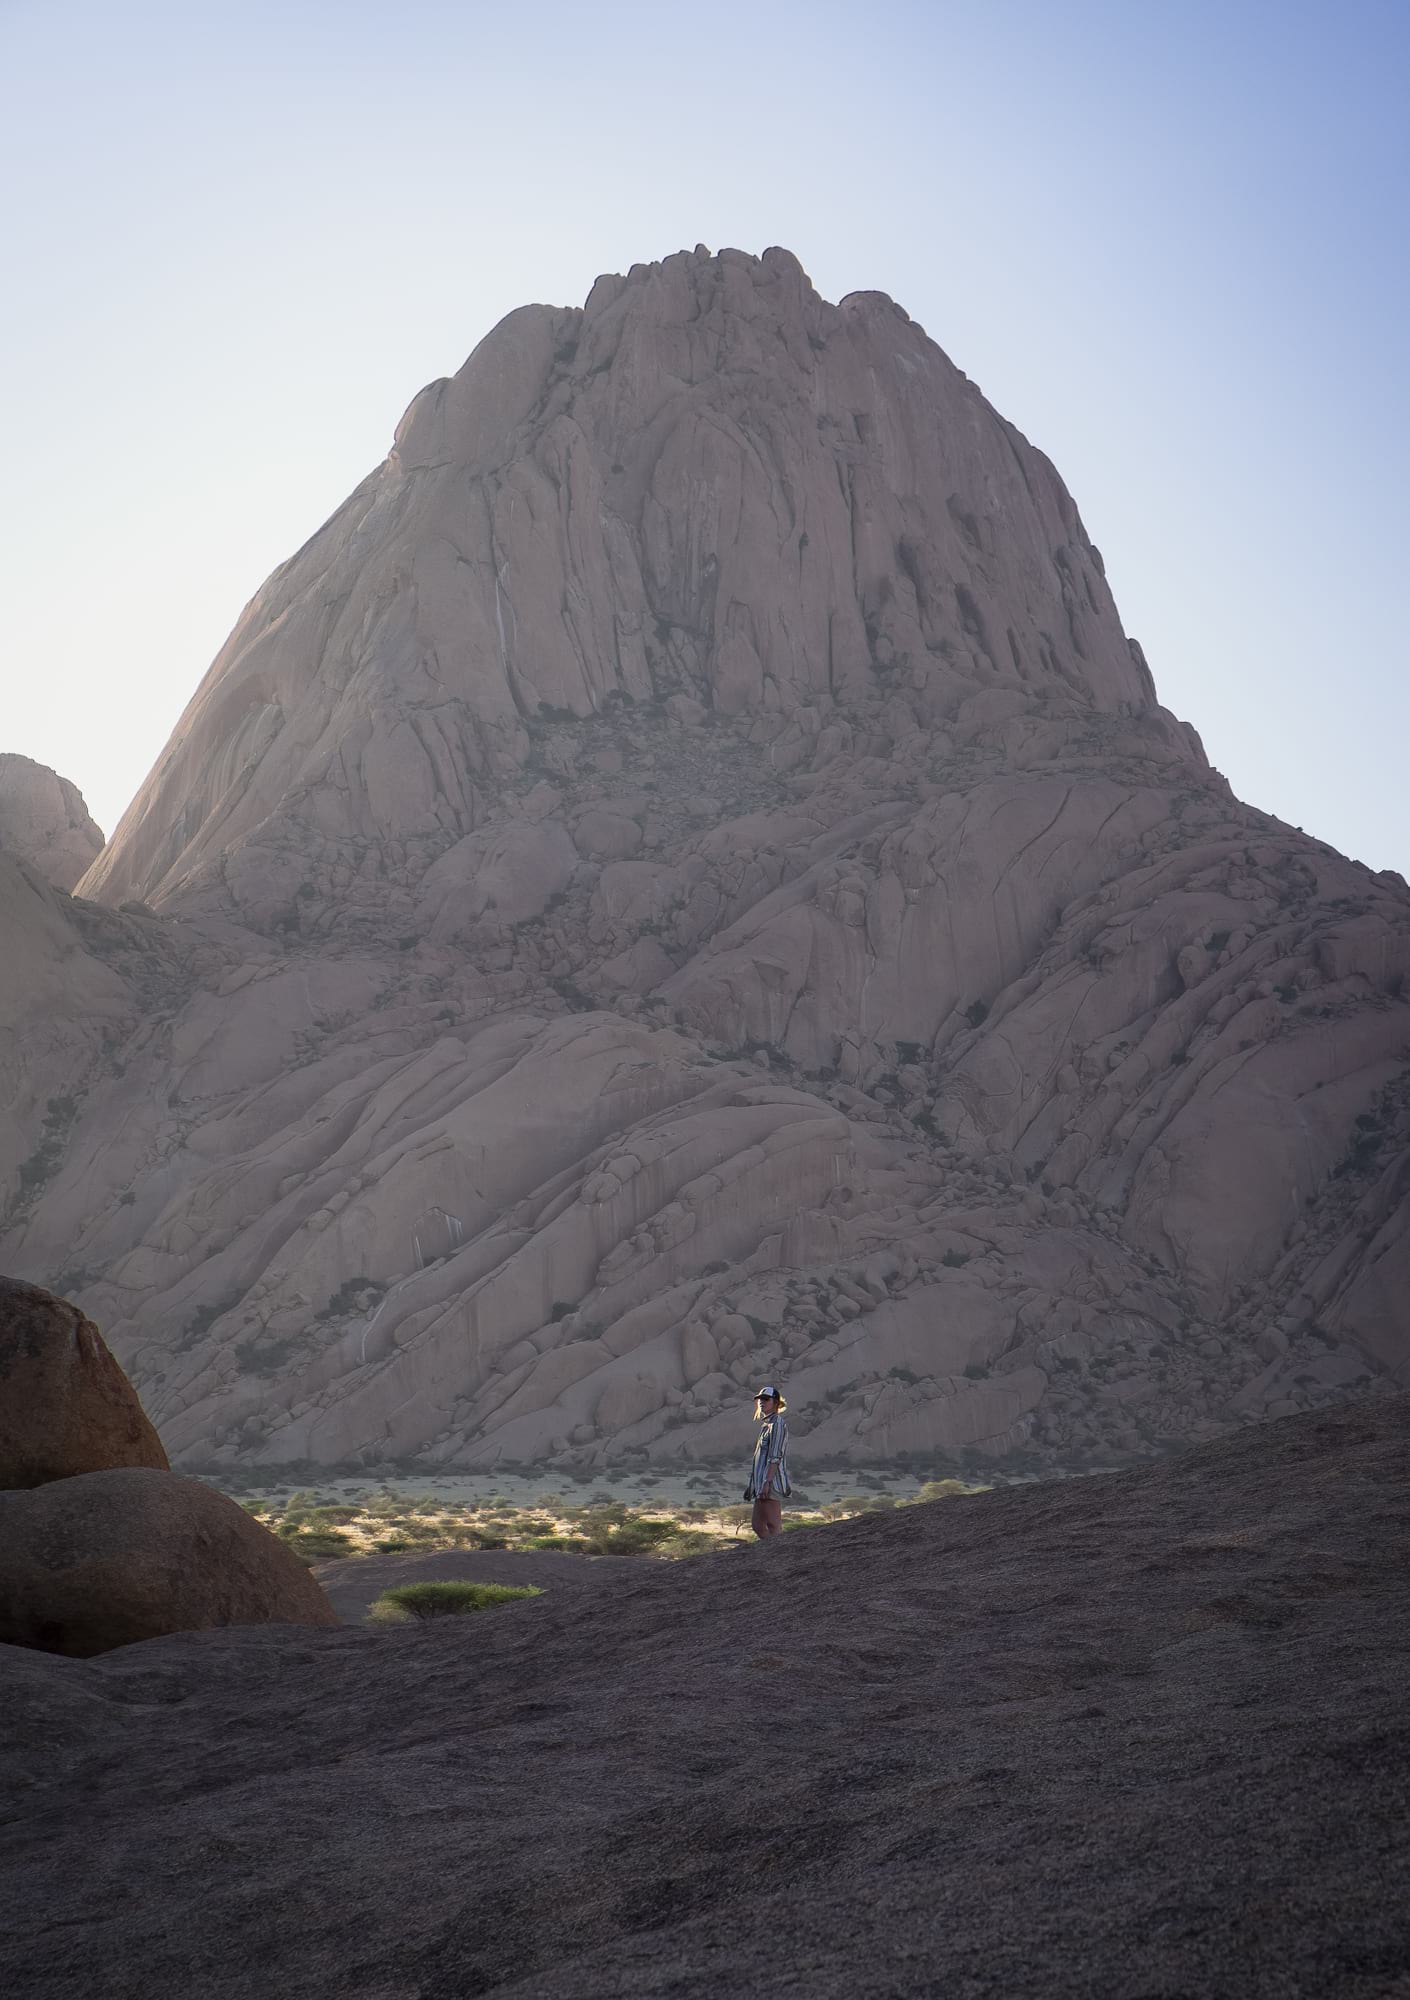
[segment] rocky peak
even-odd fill
[[[812,741],[836,720],[877,739],[1026,715],[1081,728],[1092,717],[1142,718],[1152,751],[1202,763],[1197,741],[1156,706],[1150,673],[1123,633],[1099,558],[1057,473],[889,298],[862,291],[833,306],[818,296],[791,254],[696,251],[597,281],[583,310],[525,306],[492,330],[455,377],[432,384],[410,405],[388,459],[253,600],[86,886],[103,900],[166,899],[193,888],[229,900],[260,925],[286,921],[292,895],[330,897],[376,842],[387,890],[408,889],[452,842],[516,808],[516,792],[543,723],[683,701]]]
[[[1410,905],[1404,889],[1240,803],[1155,695],[1072,502],[1052,468],[888,298],[819,299],[792,257],[694,252],[598,281],[582,311],[526,306],[411,405],[389,458],[254,599],[114,838],[69,900],[0,857],[0,922],[19,970],[0,1011],[0,1259],[19,1275],[81,1294],[185,1463],[656,1466],[738,1453],[747,1386],[782,1372],[809,1458],[1024,1454],[1038,1466],[1118,1462],[1410,1371]]]
[[[31,864],[50,884],[70,891],[103,848],[103,834],[91,817],[79,788],[46,766],[18,753],[0,753],[0,848]]]

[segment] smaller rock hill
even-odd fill
[[[158,1640],[83,1665],[0,1648],[0,1843],[16,1916],[0,1949],[0,1974],[29,2000],[268,1996],[292,2000],[709,1996],[1003,1996],[1391,1996],[1410,1980],[1410,1718],[1403,1685],[1410,1597],[1410,1397],[1277,1422],[1140,1472],[1020,1488],[795,1535],[697,1562],[596,1570],[601,1587],[568,1589],[440,1629],[228,1632]]]
[[[46,766],[17,753],[0,752],[0,848],[30,863],[48,882],[65,891],[71,890],[103,850],[104,842],[102,831],[92,819],[79,788]]]

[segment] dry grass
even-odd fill
[[[675,1560],[723,1547],[748,1532],[752,1509],[745,1503],[723,1506],[636,1505],[602,1496],[579,1503],[548,1492],[527,1508],[492,1499],[477,1504],[409,1497],[384,1488],[342,1500],[308,1491],[277,1498],[247,1498],[241,1503],[307,1561],[391,1553],[427,1554],[448,1550],[552,1550],[589,1555],[616,1554]],[[823,1507],[787,1509],[783,1523],[788,1531],[982,1490],[949,1480],[923,1489],[912,1502],[859,1493]]]

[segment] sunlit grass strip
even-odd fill
[[[675,1506],[658,1501],[636,1505],[604,1496],[578,1503],[567,1503],[561,1495],[546,1494],[527,1507],[516,1507],[500,1497],[477,1504],[428,1498],[416,1500],[389,1490],[351,1500],[335,1500],[300,1491],[283,1500],[253,1496],[242,1503],[307,1562],[379,1554],[429,1554],[447,1551],[509,1550],[677,1559],[729,1546],[748,1531],[752,1513],[748,1504]],[[928,1483],[910,1500],[860,1492],[822,1506],[794,1504],[785,1513],[785,1527],[818,1525],[984,1490],[952,1479]]]
[[[382,1624],[398,1624],[473,1613],[543,1594],[536,1586],[516,1587],[469,1581],[423,1581],[396,1587],[382,1594],[370,1608],[367,1621]]]

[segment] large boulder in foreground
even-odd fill
[[[134,1390],[94,1324],[76,1306],[35,1285],[0,1276],[0,1488],[27,1488],[116,1468],[168,1469],[168,1457]]]
[[[33,1491],[0,1495],[0,1642],[85,1658],[155,1636],[227,1626],[272,1623],[330,1626],[340,1623],[318,1584],[298,1558],[236,1503],[194,1479],[151,1469],[118,1469],[53,1482]]]

